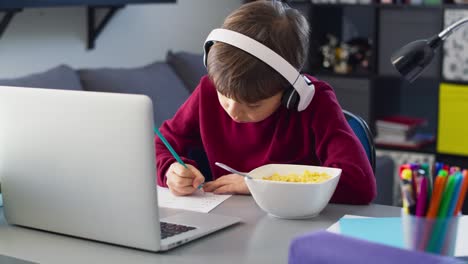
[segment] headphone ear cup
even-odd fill
[[[214,43],[213,41],[207,41],[206,43],[205,41],[204,48],[203,62],[205,67],[207,67],[207,61],[208,53],[211,47]]]
[[[293,110],[297,110],[297,109],[299,102],[299,95],[295,89],[291,86],[285,91],[282,97],[281,102],[287,109]]]

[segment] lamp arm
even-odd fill
[[[448,27],[438,34],[438,37],[442,40],[444,40],[450,35],[457,29],[464,24],[468,22],[468,17],[466,18],[460,19],[460,20],[454,23]]]
[[[403,75],[404,78],[412,82],[416,79],[429,64],[434,57],[436,50],[441,46],[442,42],[456,30],[468,22],[468,17],[465,17],[450,25],[438,34],[426,39],[417,40],[407,44],[395,52],[391,57],[391,62],[399,73]]]

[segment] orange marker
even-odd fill
[[[437,217],[441,199],[444,191],[446,182],[447,180],[447,176],[443,176],[439,175],[436,179],[434,188],[428,211],[427,214],[427,218],[435,218]]]
[[[459,197],[454,214],[456,216],[460,212],[462,205],[463,207],[463,202],[464,202],[468,187],[468,172],[467,170],[463,170],[463,181]]]

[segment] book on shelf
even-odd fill
[[[435,135],[428,133],[416,133],[415,135],[406,139],[399,139],[383,136],[377,135],[374,140],[375,145],[385,147],[395,147],[413,149],[418,149],[435,141]]]
[[[376,129],[377,135],[373,142],[378,146],[408,148],[415,149],[420,148],[425,145],[434,142],[435,138],[433,134],[423,133],[418,133],[419,128],[427,124],[427,120],[423,118],[417,118],[408,116],[396,115],[381,118],[376,121]]]
[[[418,118],[406,116],[398,115],[392,115],[394,116],[389,116],[381,118],[377,120],[376,121],[376,127],[379,128],[390,130],[399,131],[408,131],[417,127],[423,126],[427,124],[427,120],[423,118]]]
[[[413,128],[406,130],[401,130],[397,129],[397,130],[379,127],[377,127],[377,134],[382,137],[389,138],[387,139],[403,140],[407,139],[415,135],[416,134],[416,130],[417,129]]]

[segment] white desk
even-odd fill
[[[282,220],[266,215],[255,203],[251,196],[233,196],[211,212],[219,214],[237,216],[243,218],[243,223],[215,233],[164,253],[153,253],[90,241],[14,226],[10,226],[5,222],[2,209],[0,213],[0,254],[40,263],[55,263],[59,264],[68,263],[130,263],[134,264],[143,263],[169,263],[173,264],[182,263],[283,263],[287,263],[288,251],[290,242],[295,236],[309,232],[326,229],[345,214],[349,214],[369,216],[399,216],[400,208],[380,205],[360,206],[336,205],[329,205],[318,217],[306,220]]]

